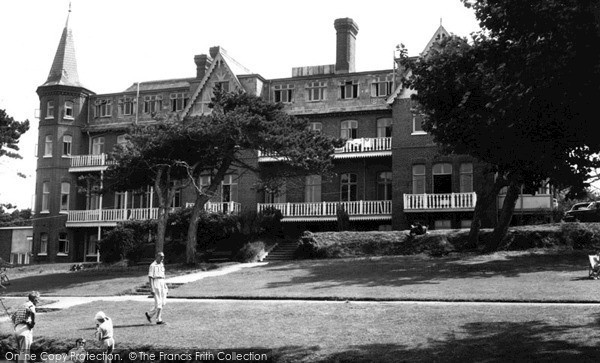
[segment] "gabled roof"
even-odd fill
[[[215,70],[221,63],[233,77],[231,77],[238,89],[244,89],[237,76],[242,75],[251,74],[252,72],[240,64],[228,55],[226,51],[221,47],[213,47],[217,50],[216,54],[213,58],[209,67],[194,93],[190,99],[190,101],[183,111],[181,115],[182,118],[189,115],[197,99],[207,87],[207,83],[211,78]]]
[[[61,85],[78,87],[82,87],[79,81],[75,51],[73,38],[71,30],[69,27],[69,17],[68,17],[64,28],[62,34],[47,80],[41,87],[48,86]]]

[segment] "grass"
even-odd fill
[[[400,361],[433,362],[437,361],[450,362],[479,361],[494,362],[517,361],[593,361],[599,359],[597,328],[600,317],[595,306],[521,306],[499,305],[387,303],[358,303],[222,301],[217,302],[195,301],[169,303],[165,311],[166,326],[149,325],[141,313],[150,307],[151,302],[126,304],[110,302],[100,302],[78,306],[56,313],[41,315],[36,326],[34,346],[39,346],[43,337],[54,340],[52,347],[57,353],[82,336],[90,341],[88,347],[93,349],[94,313],[101,309],[114,319],[117,349],[151,349],[155,351],[167,348],[192,349],[196,351],[230,349],[235,351],[265,349],[271,350],[276,362],[351,361],[395,362]]]
[[[242,270],[234,273],[189,283],[170,292],[173,297],[215,297],[334,299],[416,300],[517,301],[565,301],[596,302],[600,282],[588,279],[586,252],[567,250],[538,250],[525,252],[501,252],[490,255],[453,255],[440,258],[434,258],[422,255],[414,256],[394,256],[344,259],[282,262]]]

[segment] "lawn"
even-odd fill
[[[587,279],[587,255],[582,251],[540,250],[526,252],[501,252],[490,255],[461,255],[438,258],[423,256],[404,256],[282,262],[246,269],[230,274],[189,283],[171,291],[172,297],[245,298],[271,298],[399,300],[534,301],[566,301],[597,302],[600,281]]]
[[[597,328],[600,317],[596,306],[550,304],[546,306],[490,304],[411,303],[260,301],[190,301],[169,303],[165,312],[166,326],[149,325],[141,313],[152,303],[130,303],[98,302],[40,316],[35,331],[38,346],[40,337],[56,339],[51,346],[55,352],[61,352],[59,341],[74,342],[75,338],[84,337],[90,341],[88,348],[93,348],[94,314],[101,309],[114,319],[118,350],[153,346],[152,351],[159,351],[167,347],[200,351],[228,349],[234,351],[267,349],[271,351],[276,362],[321,361],[339,362],[350,361],[394,362],[400,361],[423,362],[452,362],[477,361],[494,362],[519,361],[595,361],[599,359]]]

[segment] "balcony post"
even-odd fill
[[[363,200],[360,200],[359,203],[359,213],[360,215],[364,214],[364,207]]]
[[[450,208],[453,209],[455,208],[455,193],[451,193],[450,198],[451,199],[450,202]]]
[[[290,216],[290,204],[288,201],[286,204],[286,216]]]
[[[428,197],[426,193],[424,193],[423,196],[424,199],[423,204],[425,209],[428,209],[429,208]]]

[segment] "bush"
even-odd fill
[[[283,230],[281,222],[283,216],[280,210],[273,207],[268,207],[261,211],[258,215],[258,220],[260,227],[260,234],[266,234],[272,236],[283,236]]]
[[[100,256],[102,261],[108,263],[113,263],[128,258],[136,260],[142,257],[134,252],[143,245],[143,243],[133,229],[120,226],[118,226],[114,229],[109,231],[99,243]]]
[[[561,238],[564,244],[570,246],[574,249],[600,250],[600,225],[595,223],[562,223],[560,231]]]
[[[336,212],[337,226],[338,224],[338,231],[345,231],[349,229],[350,222],[349,219],[349,215],[345,208],[342,204],[338,204]]]
[[[259,261],[263,259],[266,253],[265,248],[265,243],[261,241],[257,241],[253,242],[247,243],[238,251],[235,258],[237,261],[246,263],[249,262],[255,262]]]

